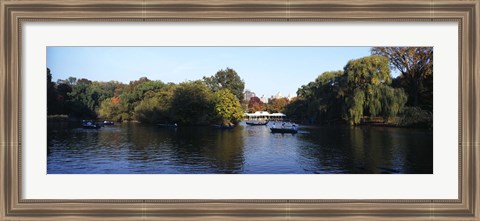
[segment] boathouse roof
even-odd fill
[[[265,111],[257,111],[254,113],[245,113],[246,116],[272,116],[281,117],[285,117],[286,115],[282,113],[272,113],[270,114],[269,112]]]

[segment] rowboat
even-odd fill
[[[297,125],[289,123],[282,123],[280,127],[276,127],[276,126],[275,122],[272,127],[270,129],[272,133],[290,133],[294,134],[298,132],[298,128]]]
[[[114,122],[110,121],[103,121],[103,125],[114,125]]]
[[[268,123],[268,121],[247,121],[246,124],[249,125],[254,126],[258,126],[267,125]]]
[[[298,132],[298,129],[294,128],[296,129],[292,128],[270,128],[271,132],[274,133],[290,133],[294,134]]]
[[[157,124],[157,126],[166,127],[175,128],[179,126],[175,123],[173,124]]]
[[[216,128],[223,129],[231,129],[235,127],[235,125],[227,125],[213,124],[212,126]]]
[[[87,120],[83,120],[82,123],[82,127],[86,129],[97,129],[101,128],[101,125],[97,124],[92,121]]]

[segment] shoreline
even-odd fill
[[[380,122],[362,123],[358,125],[351,126],[346,123],[339,123],[331,124],[327,123],[319,124],[299,123],[294,121],[290,121],[286,120],[285,122],[293,122],[300,125],[306,126],[335,127],[339,126],[344,127],[376,127],[399,128],[404,128],[425,129],[432,130],[432,127],[424,126],[419,126],[411,125],[403,126],[391,123],[378,123]],[[52,123],[70,123],[81,122],[81,120],[76,118],[70,118],[66,115],[47,115],[47,122]],[[156,124],[148,123],[144,123],[134,120],[129,120],[115,123],[138,123],[148,125],[158,125]],[[191,125],[178,125],[181,126],[211,126],[211,124],[193,124]],[[245,122],[248,120],[244,120],[235,125],[238,125],[243,122]],[[99,118],[95,120],[101,121]],[[273,120],[269,122],[274,122]]]

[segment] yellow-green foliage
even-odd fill
[[[378,85],[382,83],[385,84],[391,84],[391,80],[389,62],[388,58],[381,56],[368,56],[359,59],[351,60],[348,62],[344,69],[348,82],[350,86],[359,87],[365,87],[368,85]]]
[[[220,88],[215,92],[203,81],[199,80],[195,81],[187,81],[177,85],[172,83],[166,84],[159,81],[151,81],[145,78],[141,78],[140,80],[131,82],[120,95],[104,100],[100,105],[97,112],[101,118],[110,119],[115,121],[132,120],[149,123],[174,123],[190,125],[195,124],[208,124],[213,122],[227,124],[235,124],[242,120],[243,116],[243,109],[237,97],[228,89],[224,88]]]
[[[346,97],[349,123],[353,125],[360,123],[361,117],[366,116],[374,117],[375,116],[382,116],[386,120],[390,117],[396,116],[404,106],[407,100],[407,96],[402,89],[395,89],[390,86],[392,82],[390,72],[389,62],[388,58],[381,56],[369,56],[362,58],[349,61],[345,67],[345,74],[343,77],[347,79],[341,82],[346,82],[343,86],[347,92]]]
[[[365,96],[365,92],[359,89],[355,89],[353,97],[351,97],[347,98],[348,111],[348,115],[349,123],[352,125],[358,124],[363,116],[364,112]]]
[[[239,122],[243,119],[243,109],[239,101],[235,95],[228,89],[221,89],[214,93],[214,109],[213,120],[221,124],[226,125],[235,124]]]
[[[120,121],[129,120],[130,118],[125,102],[123,101],[118,97],[114,97],[105,100],[101,102],[98,112],[99,117],[103,119],[108,119],[114,121]]]
[[[145,98],[135,107],[134,112],[134,119],[135,119],[141,122],[154,123],[170,123],[174,121],[174,116],[171,109],[173,97],[175,92],[176,86],[175,84],[169,84],[157,92],[149,92],[145,93]]]

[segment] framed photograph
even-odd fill
[[[66,2],[39,0],[37,1],[0,1],[0,77],[0,123],[0,188],[0,217],[4,220],[111,220],[372,220],[479,220],[479,99],[479,1],[377,1],[373,0],[357,1],[159,1],[82,0]]]

